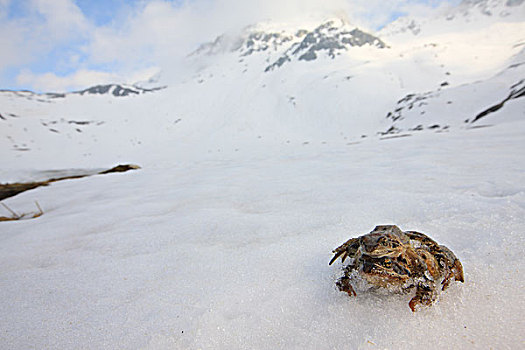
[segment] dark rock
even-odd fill
[[[507,101],[525,96],[525,80],[521,80],[521,81],[511,86],[511,91],[507,98],[506,98],[499,103],[490,107],[478,114],[474,118],[470,123],[473,123],[482,118],[501,109]],[[524,86],[519,87],[523,84]]]
[[[135,86],[130,86],[128,87],[117,84],[109,84],[105,85],[98,85],[79,91],[72,92],[75,94],[85,95],[86,94],[101,94],[99,95],[108,94],[111,90],[111,94],[116,97],[120,97],[132,95],[136,95],[159,90],[166,88],[164,87],[166,86],[149,89],[146,89]]]
[[[128,164],[124,165],[119,165],[112,168],[98,173],[99,174],[106,174],[118,172],[127,172],[125,171],[140,169],[140,166],[131,164]]]

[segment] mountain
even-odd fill
[[[164,82],[160,76],[147,88],[121,84],[101,85],[68,94],[35,94],[28,92],[0,92],[2,123],[7,124],[5,137],[0,141],[5,153],[14,152],[24,159],[41,163],[49,143],[68,150],[72,155],[60,159],[75,163],[99,157],[114,159],[130,152],[139,152],[141,158],[157,153],[156,148],[172,149],[181,157],[201,157],[220,152],[234,155],[240,149],[279,149],[286,144],[324,144],[343,145],[386,134],[411,133],[422,130],[436,131],[467,127],[484,122],[509,121],[523,117],[518,113],[500,113],[506,109],[519,109],[523,103],[521,97],[506,99],[523,78],[523,21],[516,20],[524,6],[521,2],[499,3],[498,12],[509,11],[507,16],[490,16],[480,9],[492,6],[493,1],[463,3],[455,9],[439,12],[419,22],[408,18],[399,19],[376,34],[370,33],[339,18],[331,18],[321,22],[301,23],[263,22],[246,28],[236,35],[222,35],[187,56],[185,74],[178,79]],[[484,118],[476,117],[486,110],[495,110]],[[398,31],[402,23],[407,24],[408,31]],[[181,149],[191,145],[191,155]],[[492,108],[504,102],[503,110]],[[122,149],[106,146],[122,144]],[[22,104],[19,97],[31,100]]]
[[[73,94],[84,95],[111,95],[116,97],[120,97],[132,95],[138,95],[163,89],[165,88],[165,86],[161,86],[149,88],[145,88],[137,85],[115,84],[107,84],[103,85],[97,85],[82,90],[65,93],[50,92],[44,93],[37,93],[27,90],[0,90],[0,94],[9,95],[13,95],[30,100],[35,100],[39,102],[47,102],[49,99],[64,98],[69,95]]]
[[[138,86],[134,86],[115,84],[108,84],[106,85],[98,85],[79,91],[71,92],[74,94],[78,94],[82,95],[87,94],[99,94],[101,95],[106,94],[110,94],[117,97],[133,95],[137,95],[156,91],[162,89],[166,87],[159,87],[146,89]]]
[[[418,131],[428,128],[436,130],[452,127],[475,127],[482,123],[496,123],[525,118],[524,102],[522,98],[525,97],[525,49],[515,56],[516,63],[511,64],[495,75],[487,79],[450,88],[448,82],[444,81],[438,89],[421,93],[414,93],[408,94],[399,100],[394,109],[388,112],[386,118],[392,121],[392,126],[388,129],[388,133],[398,133],[404,131]],[[497,117],[493,114],[499,111]]]
[[[521,22],[523,18],[524,0],[464,0],[456,7],[442,9],[429,16],[417,17],[401,17],[389,24],[379,32],[380,36],[386,38],[397,36],[399,39],[406,40],[415,36],[468,30],[472,30],[478,27],[486,27],[493,23],[504,22]]]
[[[202,44],[190,57],[205,55],[209,56],[227,52],[238,54],[240,58],[252,55],[263,55],[270,64],[265,67],[264,71],[267,72],[280,67],[287,62],[298,61],[315,61],[318,57],[326,56],[333,59],[353,47],[372,46],[379,48],[385,48],[386,44],[377,37],[369,33],[365,32],[341,19],[333,19],[325,22],[310,30],[302,27],[297,27],[292,30],[275,30],[276,25],[264,23],[248,27],[238,38],[228,38],[224,36],[219,36],[212,42]]]

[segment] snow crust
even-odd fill
[[[256,159],[217,159],[199,163],[182,163],[135,172],[80,179],[30,191],[5,201],[11,208],[32,210],[33,201],[38,200],[46,214],[35,220],[5,223],[0,234],[0,286],[2,342],[6,348],[99,348],[103,347],[136,348],[409,348],[476,347],[517,348],[523,324],[523,296],[525,188],[523,147],[525,143],[522,123],[444,134],[420,134],[409,138],[381,140],[328,150],[318,145],[292,155],[277,155]],[[332,249],[352,236],[368,232],[379,223],[395,223],[404,229],[421,230],[452,249],[464,265],[466,283],[454,283],[433,307],[413,314],[407,306],[410,296],[360,294],[354,300],[333,288],[340,267],[328,266]]]
[[[35,219],[0,223],[0,348],[13,349],[247,349],[368,349],[521,348],[524,341],[525,195],[525,97],[515,98],[477,122],[465,122],[506,97],[523,77],[523,3],[504,8],[515,14],[489,17],[476,9],[482,2],[475,2],[466,15],[424,20],[416,37],[407,43],[405,31],[380,37],[390,48],[354,47],[333,58],[321,56],[312,62],[294,61],[265,74],[264,68],[284,53],[285,46],[244,56],[238,50],[190,57],[187,74],[164,89],[138,96],[80,95],[52,98],[26,93],[0,92],[0,182],[39,180],[78,173],[96,173],[120,163],[140,164],[142,170],[62,181],[2,201],[18,212],[32,212],[37,200],[45,214]],[[341,273],[341,263],[329,266],[331,251],[349,238],[364,234],[381,224],[397,224],[401,229],[421,231],[450,248],[464,265],[465,284],[454,282],[433,306],[412,314],[407,304],[412,296],[367,292],[351,298],[337,290],[334,283]],[[423,106],[405,107],[401,119],[386,118],[406,95],[428,96]],[[443,30],[441,20],[451,25]]]

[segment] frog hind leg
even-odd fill
[[[336,284],[339,290],[345,292],[350,296],[356,296],[356,293],[352,286],[350,282],[350,278],[346,276],[340,277]]]
[[[418,285],[416,291],[416,295],[410,300],[409,305],[410,309],[414,312],[416,311],[416,306],[419,305],[431,306],[435,300],[435,294],[431,288],[427,286]]]

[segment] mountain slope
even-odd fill
[[[391,132],[407,132],[420,129],[437,130],[469,127],[472,121],[490,120],[507,109],[513,110],[496,119],[501,122],[521,119],[522,98],[505,100],[504,107],[482,119],[475,117],[503,102],[523,78],[522,54],[525,26],[519,19],[525,4],[517,2],[497,2],[498,12],[507,11],[507,15],[490,16],[480,7],[496,6],[494,1],[465,2],[456,9],[427,18],[419,24],[416,34],[396,30],[406,19],[399,20],[375,35],[364,31],[340,19],[329,19],[320,23],[261,23],[247,28],[237,35],[223,35],[188,55],[186,73],[178,80],[162,81],[156,86],[169,85],[164,89],[119,85],[98,86],[70,94],[35,95],[28,92],[0,92],[0,123],[5,126],[0,141],[2,155],[14,168],[24,164],[59,164],[82,167],[84,162],[96,162],[102,159],[112,163],[130,158],[148,163],[161,150],[170,149],[179,158],[205,158],[214,154],[237,156],[251,148],[254,152],[279,152],[289,145],[326,144],[341,146]],[[63,155],[59,160],[49,156],[60,150]],[[20,95],[32,101],[20,100]],[[407,42],[407,35],[414,37]]]
[[[520,120],[525,120],[524,98],[523,90],[525,86],[525,51],[523,51],[515,57],[515,62],[494,76],[488,79],[454,87],[449,87],[447,81],[443,82],[439,89],[423,93],[409,94],[398,101],[396,107],[387,114],[386,118],[392,120],[391,132],[422,130],[426,128],[436,129],[454,127],[470,127],[480,123],[499,123]]]

